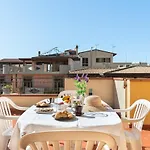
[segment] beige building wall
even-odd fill
[[[80,53],[79,56],[81,56],[83,58],[88,58],[88,66],[97,67],[101,67],[103,63],[96,63],[96,58],[110,58],[110,63],[114,62],[113,61],[113,54],[105,52],[99,51],[90,51],[88,52]]]
[[[114,107],[114,103],[113,100],[114,102],[113,96],[114,92],[113,88],[114,90],[114,84],[113,79],[103,79],[97,78],[99,79],[94,78],[92,79],[91,77],[87,85],[87,94],[88,96],[88,92],[90,88],[92,89],[93,93],[93,95],[97,95],[101,97],[102,101],[103,100],[111,106]],[[65,81],[65,90],[75,90],[76,88],[74,84],[74,79],[70,78],[66,78]]]

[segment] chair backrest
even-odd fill
[[[15,106],[15,105],[9,98],[5,97],[0,97],[0,116],[11,116],[11,114],[10,105]],[[5,120],[4,118],[3,123],[3,129],[2,130],[4,131],[10,128],[11,126],[12,128],[12,120]]]
[[[65,96],[76,96],[77,92],[76,94],[76,90],[64,90],[66,91],[61,91],[58,95],[59,98],[63,98]]]
[[[133,118],[136,119],[138,119],[143,118],[143,119],[133,124],[133,126],[137,128],[137,129],[141,131],[143,126],[143,123],[145,119],[147,114],[149,113],[150,109],[150,102],[148,100],[142,99],[137,100],[135,103],[133,103],[131,107],[134,108],[135,106],[135,110]]]
[[[45,132],[28,134],[22,137],[20,141],[20,148],[23,150],[25,150],[28,145],[33,149],[31,150],[38,150],[38,149],[35,143],[37,142],[38,144],[40,141],[42,149],[47,150],[49,149],[49,143],[52,143],[55,150],[59,150],[60,148],[60,144],[59,146],[60,141],[64,141],[64,150],[69,150],[72,148],[75,150],[81,150],[82,148],[82,143],[83,141],[87,141],[86,145],[85,146],[85,150],[92,150],[94,145],[95,141],[99,142],[96,149],[101,150],[106,143],[111,150],[116,150],[117,147],[116,142],[113,137],[107,134],[98,132],[86,131],[51,131],[49,132]]]

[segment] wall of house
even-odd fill
[[[134,103],[136,100],[141,99],[146,99],[150,101],[150,79],[131,79],[130,82],[130,105]],[[150,125],[150,113],[149,113],[145,120],[144,124],[146,125]],[[133,111],[131,115],[133,116]]]
[[[115,108],[119,108],[124,109],[126,104],[125,102],[126,102],[125,96],[127,96],[125,94],[124,81],[123,79],[114,79],[114,106]]]
[[[70,66],[70,70],[74,70],[73,60],[70,58],[68,58],[68,65]]]
[[[59,73],[62,74],[67,74],[68,73],[70,69],[70,65],[60,65],[59,68]]]
[[[84,58],[88,58],[88,66],[96,67],[100,67],[105,63],[96,63],[96,58],[110,58],[111,60],[110,64],[111,63],[113,62],[113,54],[100,51],[93,51],[89,52],[91,51],[88,52],[80,53],[79,56]]]
[[[74,61],[73,64],[73,69],[72,70],[82,69],[81,62],[82,61]]]
[[[1,96],[7,97],[11,99],[14,103],[20,106],[29,107],[40,101],[44,99],[51,98],[55,98],[58,96],[55,94],[46,94],[48,95],[44,94],[32,94],[34,95],[30,94],[20,94],[22,95],[18,94],[11,94],[9,95],[0,95]]]
[[[109,79],[95,78],[90,78],[88,83],[87,86],[87,96],[88,94],[88,90],[91,88],[93,92],[93,95],[97,95],[101,97],[102,101],[103,100],[111,106],[114,107],[114,84],[113,79]],[[76,90],[76,88],[74,84],[74,79],[70,78],[65,78],[65,90]]]
[[[74,61],[73,59],[69,58],[68,59],[68,64],[70,67],[70,71],[78,69],[82,68],[81,67],[81,62],[79,61]]]
[[[51,75],[34,75],[33,78],[33,86],[38,88],[42,88],[47,87],[52,88],[53,86],[53,79]]]

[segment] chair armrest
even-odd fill
[[[11,104],[15,109],[22,110],[26,110],[30,107],[22,107],[17,105],[12,101],[9,100],[9,104]]]
[[[16,120],[21,116],[4,116],[0,115],[0,119],[9,120]]]
[[[21,116],[5,116],[5,119],[10,120],[16,120]]]
[[[135,103],[133,104],[129,107],[125,109],[112,109],[116,112],[126,112],[130,111],[137,106],[136,105]]]
[[[129,109],[112,109],[116,112],[124,112],[131,111]]]
[[[23,107],[15,105],[17,106],[13,107],[19,110],[24,110],[24,111],[28,109],[30,107]]]
[[[145,116],[142,117],[137,119],[133,118],[121,117],[121,119],[123,122],[134,123],[141,121]]]

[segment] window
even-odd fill
[[[29,88],[33,86],[32,83],[32,78],[24,78],[24,87],[29,87]]]
[[[105,62],[110,62],[110,58],[105,58]]]
[[[110,58],[96,58],[96,63],[97,63],[110,62]]]
[[[3,92],[2,88],[5,83],[5,80],[3,76],[1,79],[0,77],[0,94],[4,93]]]
[[[82,58],[82,66],[88,66],[88,58]]]
[[[101,58],[96,58],[96,63],[97,63],[101,62]]]
[[[54,81],[54,88],[55,92],[59,93],[61,88],[64,88],[64,79],[62,78],[55,78]]]
[[[119,67],[124,67],[124,65],[119,65]]]

